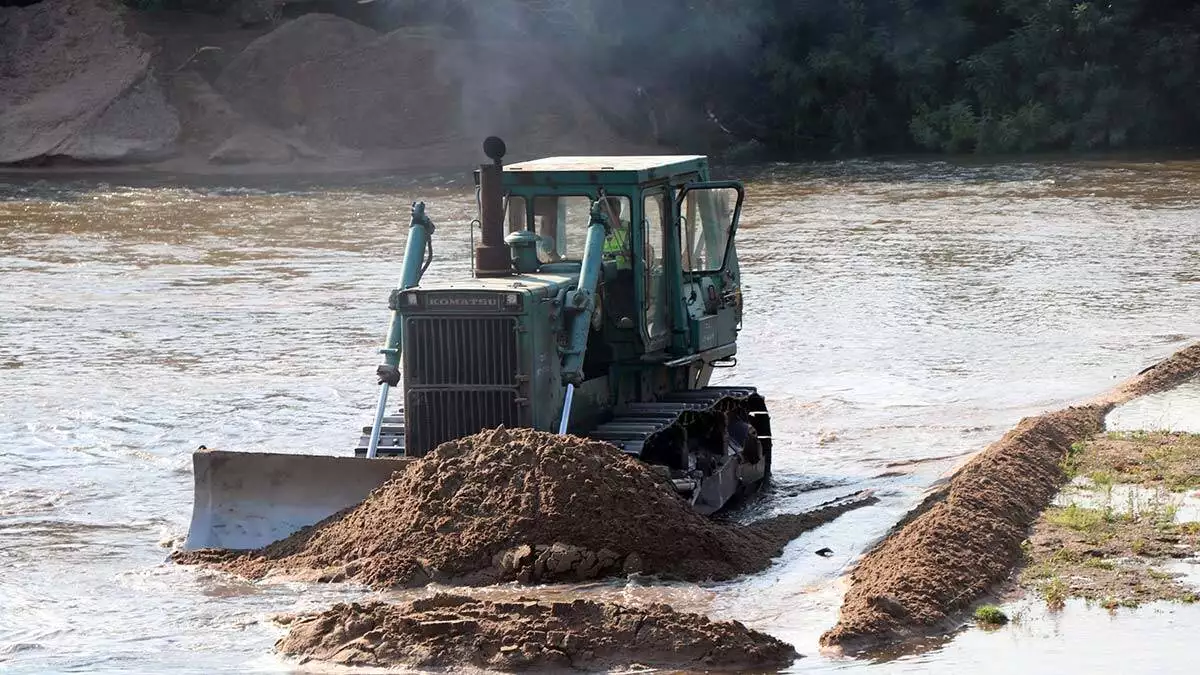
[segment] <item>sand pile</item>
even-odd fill
[[[356,506],[254,552],[199,551],[175,554],[182,563],[205,563],[255,580],[272,573],[334,581],[353,580],[378,588],[421,585],[431,582],[477,585],[503,581],[542,582],[591,579],[638,572],[670,579],[718,580],[765,569],[791,538],[871,501],[869,497],[842,500],[807,514],[780,516],[748,526],[725,525],[700,516],[650,467],[606,443],[536,431],[497,429],[447,443],[409,465]]]
[[[172,149],[180,130],[179,120],[149,66],[150,55],[126,36],[123,15],[115,2],[103,0],[59,0],[15,8],[0,8],[0,164],[59,157],[88,161],[138,160],[161,156]]]
[[[422,150],[422,161],[451,164],[476,161],[480,137],[500,134],[520,156],[574,152],[611,153],[635,149],[611,129],[580,92],[590,83],[565,71],[560,56],[535,44],[453,39],[400,29],[329,58],[308,61],[289,70],[283,81],[282,98],[296,123],[302,123],[314,138],[358,149]]]
[[[455,595],[440,594],[400,605],[341,603],[319,614],[291,618],[289,633],[277,643],[277,650],[306,662],[314,660],[349,666],[382,667],[449,668],[467,666],[497,670],[544,670],[620,668],[637,664],[651,667],[714,670],[778,669],[790,665],[798,656],[792,647],[772,637],[747,628],[739,622],[714,622],[700,615],[680,613],[663,604],[637,608],[580,600],[569,603],[523,599],[513,602],[491,602]]]
[[[655,148],[626,141],[617,128],[642,128],[646,112],[635,113],[607,81],[597,74],[576,73],[555,48],[526,41],[503,42],[443,37],[407,27],[384,35],[350,19],[310,12],[271,29],[267,23],[249,29],[229,17],[136,11],[115,0],[62,0],[0,10],[0,164],[64,157],[85,161],[151,163],[166,170],[205,171],[240,163],[274,171],[286,163],[304,171],[335,171],[403,166],[414,171],[477,164],[481,139],[498,134],[507,140],[512,161],[547,154],[646,154]],[[612,111],[637,117],[625,125],[612,124]]]
[[[1200,343],[1184,349],[1085,405],[1022,420],[1015,428],[971,460],[951,477],[945,488],[932,495],[875,548],[865,555],[850,577],[838,623],[821,637],[821,645],[848,652],[865,650],[948,628],[954,612],[967,608],[994,585],[1007,579],[1021,558],[1021,546],[1034,523],[1067,479],[1062,465],[1074,443],[1085,440],[1104,428],[1104,416],[1116,405],[1138,396],[1169,388],[1200,371]]]
[[[303,120],[303,110],[288,110],[280,88],[291,70],[307,62],[326,60],[370,42],[380,35],[372,29],[344,18],[322,13],[313,13],[300,16],[250,43],[225,66],[214,82],[215,88],[239,110],[263,122],[287,129]]]

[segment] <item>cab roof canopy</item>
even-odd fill
[[[629,155],[625,156],[554,156],[510,164],[503,166],[503,184],[510,186],[536,184],[629,183],[644,183],[691,174],[707,177],[708,167],[707,158],[703,155]]]

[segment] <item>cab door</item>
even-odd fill
[[[643,241],[639,251],[640,267],[640,290],[644,311],[640,323],[646,354],[658,351],[668,346],[671,332],[668,289],[669,284],[666,274],[667,239],[665,235],[669,216],[669,194],[664,187],[644,190],[642,194],[640,233]]]
[[[739,181],[712,181],[689,184],[678,190],[676,198],[677,227],[679,235],[683,291],[682,295],[690,325],[690,340],[695,350],[702,351],[735,343],[742,317],[740,275],[734,241],[744,197],[744,189]]]

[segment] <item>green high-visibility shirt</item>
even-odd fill
[[[622,227],[613,229],[604,240],[603,252],[606,258],[613,258],[617,263],[618,269],[632,269],[631,249],[629,242],[629,233],[627,227],[622,223]]]

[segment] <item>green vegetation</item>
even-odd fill
[[[1120,607],[1135,608],[1139,606],[1139,601],[1130,598],[1120,599],[1112,597],[1107,597],[1099,603],[1104,608],[1111,611]]]
[[[1111,511],[1098,509],[1081,507],[1075,504],[1071,504],[1065,508],[1056,508],[1048,509],[1044,515],[1045,520],[1052,524],[1084,532],[1097,532],[1107,523],[1112,522],[1115,517]]]
[[[1105,433],[1073,446],[1062,460],[1065,473],[1078,479],[1066,488],[1067,505],[1049,507],[1042,512],[1023,548],[1019,584],[1037,592],[1051,609],[1061,608],[1068,597],[1077,597],[1114,611],[1121,607],[1135,607],[1144,602],[1159,600],[1196,603],[1197,593],[1172,572],[1156,567],[1160,563],[1200,551],[1200,523],[1175,523],[1183,497],[1172,491],[1169,476],[1195,475],[1200,464],[1200,436],[1164,432]]]
[[[1083,451],[1086,447],[1086,443],[1082,442],[1076,442],[1071,444],[1066,455],[1060,464],[1061,469],[1068,480],[1073,479],[1077,476]]]
[[[1069,592],[1069,587],[1060,577],[1055,576],[1041,586],[1041,594],[1050,609],[1055,610],[1060,610],[1065,606],[1065,602]]]
[[[1088,477],[1096,490],[1111,493],[1113,484],[1132,484],[1157,487],[1176,492],[1200,487],[1200,435],[1184,433],[1136,431],[1132,432],[1107,432],[1104,436],[1072,449],[1063,463],[1064,472],[1070,477],[1081,475]]]
[[[1000,608],[989,604],[978,607],[974,613],[974,618],[978,623],[989,626],[999,626],[1008,622],[1008,617]]]
[[[1093,489],[1103,492],[1111,496],[1112,490],[1115,480],[1112,472],[1098,470],[1090,472],[1087,476],[1092,485]]]

